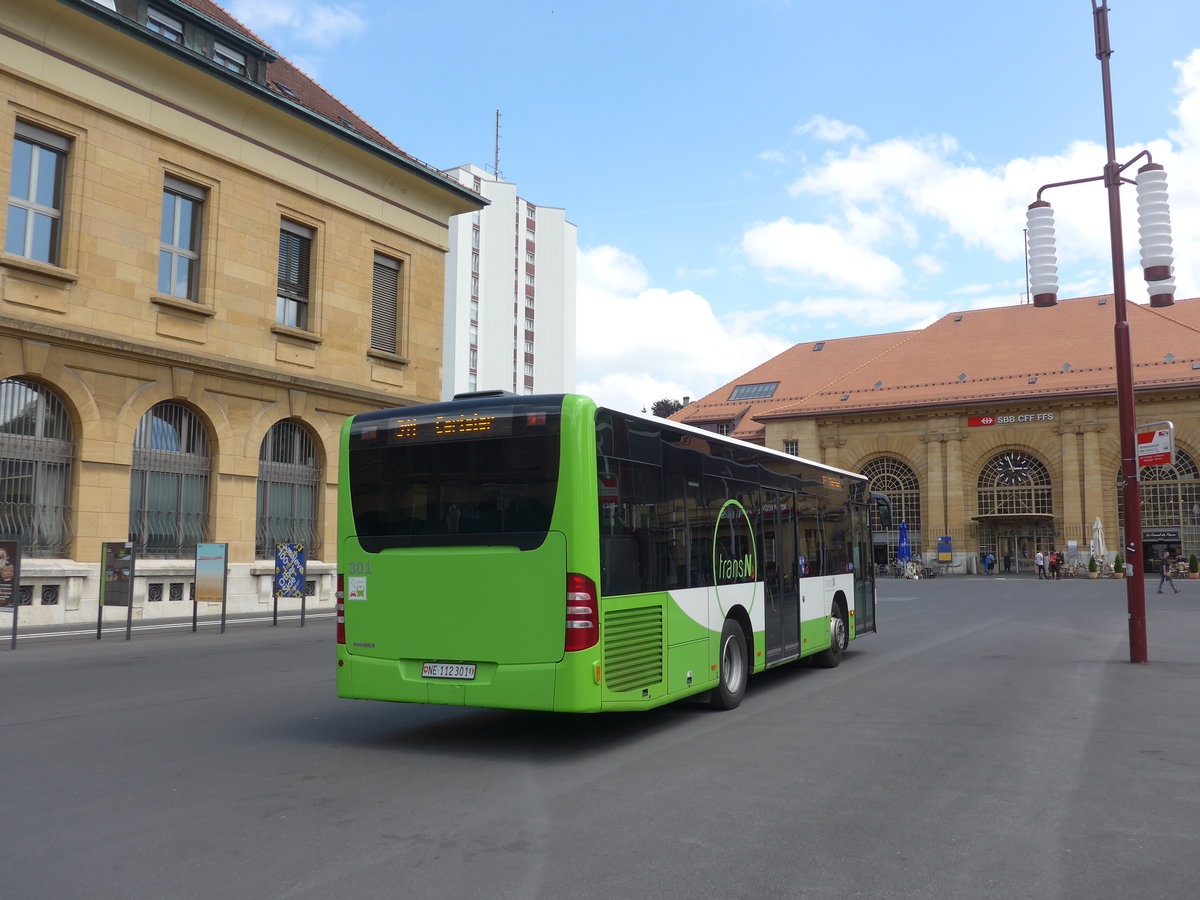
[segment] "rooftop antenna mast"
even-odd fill
[[[493,171],[497,180],[504,180],[499,165],[500,153],[500,122],[501,114],[498,108],[495,112],[494,162],[493,163]]]

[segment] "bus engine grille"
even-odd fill
[[[661,606],[612,611],[605,615],[605,629],[604,670],[606,685],[610,691],[618,692],[638,690],[661,682],[663,677],[663,616]]]

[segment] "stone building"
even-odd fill
[[[1116,400],[1112,297],[1100,296],[1063,301],[1048,309],[1025,305],[952,313],[921,330],[802,343],[682,409],[672,418],[869,475],[872,489],[890,495],[897,513],[891,530],[875,522],[875,561],[882,564],[895,557],[900,521],[906,522],[914,554],[936,561],[939,538],[949,538],[954,572],[974,571],[981,554],[994,553],[999,569],[1028,570],[1035,550],[1056,549],[1087,564],[1096,518],[1105,530],[1108,562],[1121,547],[1120,446]],[[1161,551],[1200,553],[1200,298],[1162,306],[1127,304],[1132,340],[1138,423],[1173,421],[1177,452],[1174,464],[1142,470],[1142,521],[1148,567]]]
[[[487,205],[479,195],[407,154],[207,0],[0,0],[0,180],[9,187],[6,214],[0,225],[0,534],[17,534],[24,543],[22,623],[96,621],[102,542],[131,540],[137,556],[134,609],[139,618],[189,614],[197,542],[228,542],[230,611],[253,611],[270,603],[275,543],[297,541],[307,546],[309,604],[332,605],[339,428],[346,417],[364,410],[437,400],[440,395],[444,277],[450,218]]]

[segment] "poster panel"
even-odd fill
[[[19,580],[20,546],[17,539],[0,539],[0,611],[14,612],[19,603]]]
[[[195,580],[195,602],[224,603],[225,599],[226,583],[227,543],[198,543],[196,551]]]
[[[102,547],[103,555],[100,606],[131,607],[132,599],[133,571],[134,564],[133,547],[132,541],[119,542],[103,542]]]
[[[306,554],[305,545],[301,543],[284,543],[276,545],[276,553],[273,596],[299,599],[304,597],[306,574]]]
[[[939,563],[953,563],[952,537],[948,536],[939,536],[937,539],[937,559]]]

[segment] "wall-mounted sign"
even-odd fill
[[[1180,529],[1176,528],[1158,528],[1154,529],[1143,529],[1143,542],[1176,542],[1180,541]]]
[[[1172,422],[1160,422],[1138,426],[1137,441],[1137,455],[1139,467],[1166,465],[1172,465],[1174,453],[1174,427]]]
[[[968,418],[968,427],[1054,422],[1056,414],[1047,412],[1036,412],[1034,413],[1020,413],[974,416]]]

